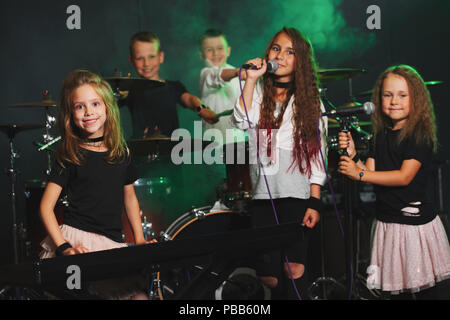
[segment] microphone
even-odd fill
[[[270,73],[275,73],[278,69],[278,63],[274,60],[268,60],[267,63],[267,72]],[[255,70],[260,69],[253,64],[251,63],[246,64],[242,65],[242,69],[248,69]]]
[[[342,109],[337,110],[333,110],[326,112],[322,113],[322,116],[333,117],[351,116],[356,114],[363,113],[370,115],[375,112],[375,105],[371,102],[366,102],[361,106],[353,107]]]

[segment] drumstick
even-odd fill
[[[226,110],[220,113],[216,114],[216,117],[219,118],[223,116],[231,115],[233,113],[233,109],[228,109],[230,110]]]

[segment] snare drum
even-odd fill
[[[161,234],[164,240],[182,239],[188,237],[204,235],[236,230],[250,228],[250,216],[232,211],[210,211],[211,207],[207,206],[194,209],[184,214],[172,223],[166,231]],[[198,265],[188,268],[179,268],[172,270],[165,270],[157,274],[157,294],[161,300],[174,298],[179,291],[185,286],[203,269],[202,265]],[[224,290],[221,285],[215,292],[211,292],[211,299],[218,298],[218,289],[220,296]],[[243,273],[235,270],[232,274],[234,277],[238,273]],[[256,278],[254,282],[258,282]]]

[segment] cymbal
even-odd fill
[[[357,127],[361,127],[372,126],[372,122],[370,121],[358,121],[354,123]],[[338,123],[329,123],[328,126],[328,128],[340,128],[340,124]]]
[[[330,124],[338,124],[339,122],[339,121],[330,117],[328,117],[328,127],[330,127]]]
[[[8,107],[20,108],[21,107],[30,108],[34,108],[47,107],[45,108],[52,107],[57,107],[57,102],[53,100],[49,99],[44,99],[46,100],[42,100],[39,102],[24,103],[18,104],[9,105]]]
[[[424,82],[426,86],[428,86],[442,84],[445,82],[441,81],[427,81],[425,82]]]
[[[430,86],[442,84],[445,82],[441,81],[427,81],[425,82],[424,82],[427,87]],[[363,91],[357,94],[359,96],[371,95],[373,93],[373,89],[371,89],[369,90]]]
[[[370,121],[358,121],[358,126],[362,127],[365,126],[372,126],[372,122]]]
[[[171,154],[172,149],[181,142],[183,142],[186,140],[191,140],[186,142],[189,149],[183,148],[183,151],[193,152],[202,150],[212,143],[214,143],[213,141],[209,141],[198,139],[194,139],[190,138],[188,139],[184,138],[173,140],[169,137],[162,135],[160,136],[153,136],[145,138],[139,139],[131,139],[127,141],[127,144],[134,156],[162,155],[167,155]]]
[[[348,79],[356,77],[366,72],[366,70],[365,69],[343,68],[337,68],[333,69],[319,69],[318,72],[318,77],[319,79],[322,83],[326,83],[339,80]]]
[[[35,129],[42,128],[46,127],[44,125],[36,124],[0,124],[0,131],[4,132],[9,138],[13,138],[18,132]]]
[[[362,103],[355,101],[352,101],[348,102],[342,105],[337,108],[338,110],[343,108],[358,107],[363,105]]]
[[[118,89],[122,91],[128,91],[132,89],[146,89],[160,87],[165,85],[165,83],[161,81],[144,79],[143,78],[121,77],[107,77],[103,79],[106,80],[110,84],[113,90]]]

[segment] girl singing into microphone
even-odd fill
[[[233,122],[239,129],[248,130],[250,151],[250,173],[253,191],[252,203],[250,210],[253,226],[257,227],[280,223],[299,221],[303,239],[282,252],[272,252],[258,258],[255,268],[262,282],[271,288],[276,298],[307,298],[307,282],[305,273],[308,233],[319,221],[321,208],[320,191],[326,177],[325,171],[320,158],[320,149],[325,150],[326,121],[321,120],[319,127],[320,145],[317,134],[317,121],[324,109],[319,98],[318,83],[314,58],[311,44],[303,34],[294,28],[285,27],[275,35],[266,48],[263,59],[259,58],[251,59],[246,63],[255,65],[257,69],[248,69],[242,95],[234,109]],[[276,61],[279,68],[273,73],[266,72],[268,60]],[[295,285],[284,281],[286,276],[294,281]]]

